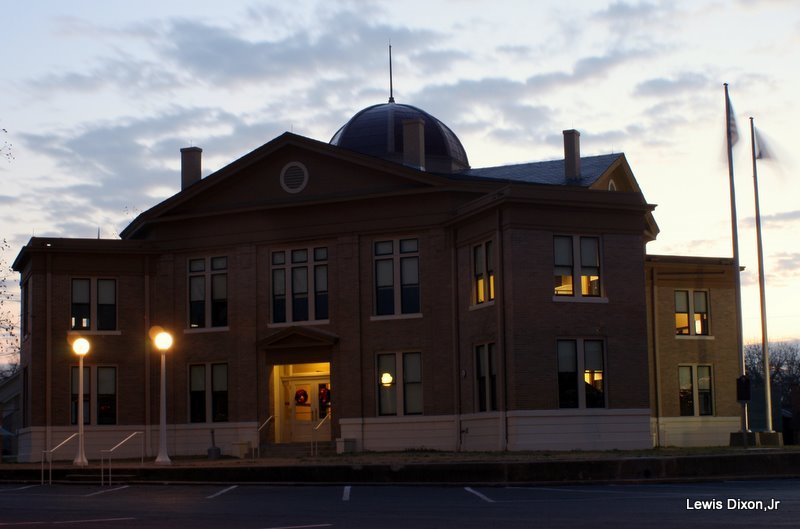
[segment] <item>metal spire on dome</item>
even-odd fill
[[[395,101],[393,95],[393,90],[392,67],[392,58],[391,53],[392,47],[390,42],[389,45],[389,62],[390,92],[390,96],[388,102],[390,103],[394,103]]]

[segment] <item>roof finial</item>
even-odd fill
[[[389,103],[394,103],[395,101],[393,95],[393,90],[392,67],[392,60],[391,49],[392,51],[391,41],[389,41],[389,65],[390,87],[390,92]]]

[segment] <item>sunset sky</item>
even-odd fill
[[[724,149],[724,82],[729,83],[741,139],[734,151],[742,265],[744,336],[747,343],[760,340],[749,116],[765,134],[775,158],[759,164],[770,338],[800,338],[800,205],[800,157],[791,138],[800,120],[800,5],[795,1],[477,1],[410,0],[378,2],[138,1],[139,2],[47,1],[4,3],[0,31],[4,59],[0,71],[0,145],[11,144],[12,160],[0,159],[0,234],[12,247],[2,255],[9,263],[31,236],[92,237],[114,238],[138,214],[179,190],[179,148],[191,145],[203,147],[204,174],[211,173],[287,130],[325,142],[360,108],[388,100],[387,45],[393,44],[395,101],[421,107],[450,126],[464,144],[472,167],[562,158],[562,129],[579,129],[584,155],[624,152],[661,228],[659,238],[648,245],[648,253],[731,257],[728,175]]]

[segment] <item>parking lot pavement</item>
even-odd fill
[[[338,486],[191,485],[116,485],[108,487],[93,485],[0,485],[0,528],[12,527],[141,528],[310,529],[320,527],[357,528],[527,528],[531,527],[560,528],[590,527],[641,528],[676,527],[686,525],[726,528],[795,527],[800,513],[800,480],[768,480],[712,483],[519,487],[342,485]]]

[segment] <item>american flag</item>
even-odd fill
[[[770,159],[774,158],[772,150],[768,145],[764,138],[764,134],[760,133],[759,129],[754,127],[755,147],[755,155],[756,159]]]
[[[727,105],[727,123],[728,131],[730,139],[730,147],[733,147],[737,143],[739,139],[738,130],[732,105],[726,91]]]

